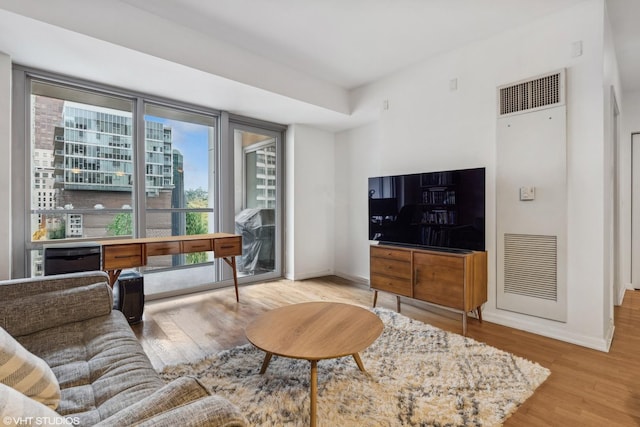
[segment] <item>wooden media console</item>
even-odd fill
[[[374,292],[373,306],[376,306],[378,290],[395,294],[397,298],[397,310],[400,311],[400,295],[461,312],[463,316],[463,335],[466,335],[468,312],[477,311],[478,320],[482,321],[481,307],[487,300],[487,254],[483,251],[443,251],[384,245],[376,245],[370,247],[370,284]]]

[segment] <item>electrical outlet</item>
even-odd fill
[[[582,56],[583,52],[583,45],[582,41],[577,41],[571,44],[571,56],[575,58],[576,57]]]

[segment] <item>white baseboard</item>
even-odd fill
[[[613,319],[611,319],[608,330],[606,336],[606,344],[607,344],[606,348],[606,352],[609,352],[612,342],[614,336],[615,326]]]
[[[370,283],[368,278],[361,276],[357,276],[351,275],[341,272],[335,272],[334,275],[349,281],[353,282],[357,285],[361,287],[365,287],[368,288],[370,287]]]
[[[613,335],[613,324],[607,332],[607,337],[602,339],[570,332],[557,328],[550,327],[547,325],[543,325],[523,319],[517,319],[507,314],[496,312],[483,312],[483,320],[547,337],[601,351],[608,353]]]
[[[614,305],[622,305],[625,295],[625,294],[628,289],[632,289],[631,284],[627,284],[619,290],[619,294],[615,296],[617,297],[616,298],[614,302]]]
[[[301,273],[297,273],[292,274],[288,273],[285,274],[285,278],[296,281],[297,280],[304,280],[332,275],[336,274],[332,270],[328,269],[317,272]]]

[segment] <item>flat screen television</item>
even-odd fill
[[[485,250],[485,168],[466,169],[369,178],[368,186],[369,222],[369,239],[383,243],[407,246],[415,246],[454,251]]]

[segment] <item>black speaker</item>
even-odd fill
[[[115,307],[122,312],[130,324],[139,323],[142,319],[144,307],[144,287],[143,276],[137,273],[121,274],[117,282],[117,298],[114,298],[115,302]]]

